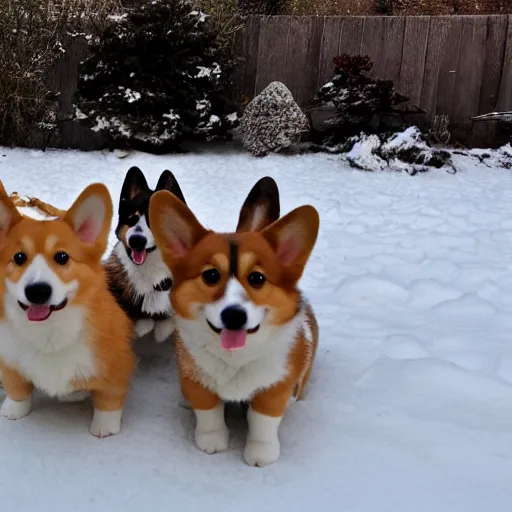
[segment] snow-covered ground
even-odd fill
[[[309,510],[368,512],[511,512],[512,502],[512,171],[490,168],[456,155],[458,174],[435,171],[411,177],[404,173],[366,173],[348,168],[338,156],[314,155],[257,159],[229,150],[177,156],[131,155],[122,160],[112,154],[0,149],[0,176],[7,190],[36,196],[66,208],[86,185],[97,180],[107,183],[116,204],[124,175],[130,165],[140,165],[152,186],[166,167],[176,174],[188,203],[203,223],[218,230],[234,229],[241,204],[255,181],[266,174],[275,177],[280,187],[283,212],[309,202],[321,212],[321,228],[319,240],[302,283],[316,310],[321,328],[320,346],[308,397],[290,409],[281,427],[282,459],[262,470],[244,465],[242,451],[246,429],[243,420],[235,415],[227,419],[233,430],[230,451],[208,456],[193,446],[193,413],[178,406],[179,390],[171,346],[156,346],[148,340],[138,346],[142,353],[125,412],[121,434],[101,441],[89,435],[90,403],[67,404],[40,397],[31,416],[18,421],[0,420],[0,510],[18,512],[37,510],[56,512],[264,511]]]

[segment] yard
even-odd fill
[[[204,224],[218,230],[234,230],[240,206],[253,184],[262,176],[272,175],[280,187],[283,213],[308,202],[321,212],[320,236],[302,283],[320,321],[320,346],[307,399],[292,406],[281,426],[281,459],[265,469],[249,468],[241,457],[247,425],[235,412],[227,420],[233,434],[229,451],[210,456],[198,451],[193,442],[194,414],[179,406],[180,395],[172,347],[145,340],[137,344],[140,357],[119,436],[99,440],[87,433],[92,408],[89,402],[69,404],[38,396],[31,416],[18,421],[0,420],[0,450],[4,466],[0,479],[1,511],[47,510],[53,512],[203,511],[320,510],[367,512],[509,512],[512,501],[512,248],[512,174],[507,170],[487,167],[470,158],[454,155],[459,172],[453,175],[439,169],[412,177],[404,173],[355,171],[331,155],[270,156],[259,160],[227,147],[192,154],[163,156],[134,153],[122,159],[112,153],[0,149],[0,176],[8,192],[32,195],[66,208],[86,185],[97,180],[107,183],[116,206],[125,172],[132,164],[141,167],[153,187],[164,168],[175,173],[190,207]]]

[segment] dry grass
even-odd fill
[[[48,68],[65,52],[66,39],[75,31],[80,32],[87,26],[89,31],[94,25],[99,29],[118,5],[116,0],[0,0],[0,144],[9,145],[33,145],[33,134],[44,132],[50,135],[56,125],[56,115],[58,108],[58,97],[49,90],[46,80]],[[38,138],[38,144],[45,146],[45,141]]]
[[[386,0],[391,7],[391,12],[396,15],[439,15],[462,14],[495,14],[512,13],[512,0]],[[305,15],[374,15],[379,14],[379,0],[287,0],[285,10],[280,14]],[[230,16],[242,13],[240,9],[241,0],[199,0],[201,8],[206,12],[216,15]],[[258,5],[258,0],[245,0],[246,4],[253,6]],[[254,7],[243,12],[243,14],[257,13]]]
[[[290,13],[296,15],[367,15],[376,14],[376,0],[291,0]]]
[[[511,0],[393,0],[393,13],[399,15],[450,15],[454,14],[465,15],[490,14],[512,13],[512,4]]]

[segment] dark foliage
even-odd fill
[[[242,13],[251,14],[277,15],[286,13],[289,2],[288,0],[238,0],[238,7]]]
[[[402,117],[404,112],[395,108],[409,99],[398,93],[395,88],[392,81],[375,79],[369,75],[373,65],[368,56],[354,56],[343,54],[333,59],[335,69],[333,78],[318,90],[308,109],[310,113],[322,108],[331,108],[333,113],[317,135],[320,139],[336,144],[343,141],[348,137],[361,133],[381,133],[392,130],[403,129],[407,124]]]
[[[376,0],[376,10],[377,14],[390,16],[393,15],[393,0]]]
[[[233,61],[228,50],[223,46],[215,28],[208,17],[183,0],[153,0],[136,7],[108,27],[101,36],[91,44],[91,56],[82,64],[75,102],[75,118],[80,119],[94,130],[108,135],[112,146],[159,152],[176,150],[181,141],[192,138],[211,139],[224,136],[236,120],[236,115],[232,115],[234,108],[227,99]]]

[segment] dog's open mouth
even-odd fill
[[[243,330],[230,330],[216,327],[211,323],[207,320],[208,325],[215,333],[220,335],[221,339],[221,346],[223,349],[231,352],[242,348],[246,345],[247,335],[256,333],[259,329],[259,325],[251,329]]]
[[[23,302],[18,301],[19,306],[27,313],[27,317],[29,321],[38,322],[43,321],[49,318],[54,311],[58,311],[64,308],[67,304],[67,298],[63,302],[56,306],[50,305],[28,305],[21,303]]]
[[[138,250],[131,248],[131,258],[133,262],[137,265],[141,265],[145,263],[146,260],[149,253],[153,252],[156,248],[156,246],[153,247],[140,250]]]
[[[137,265],[141,265],[146,261],[147,257],[147,252],[145,249],[141,250],[136,250],[132,249],[131,254],[132,261]]]

